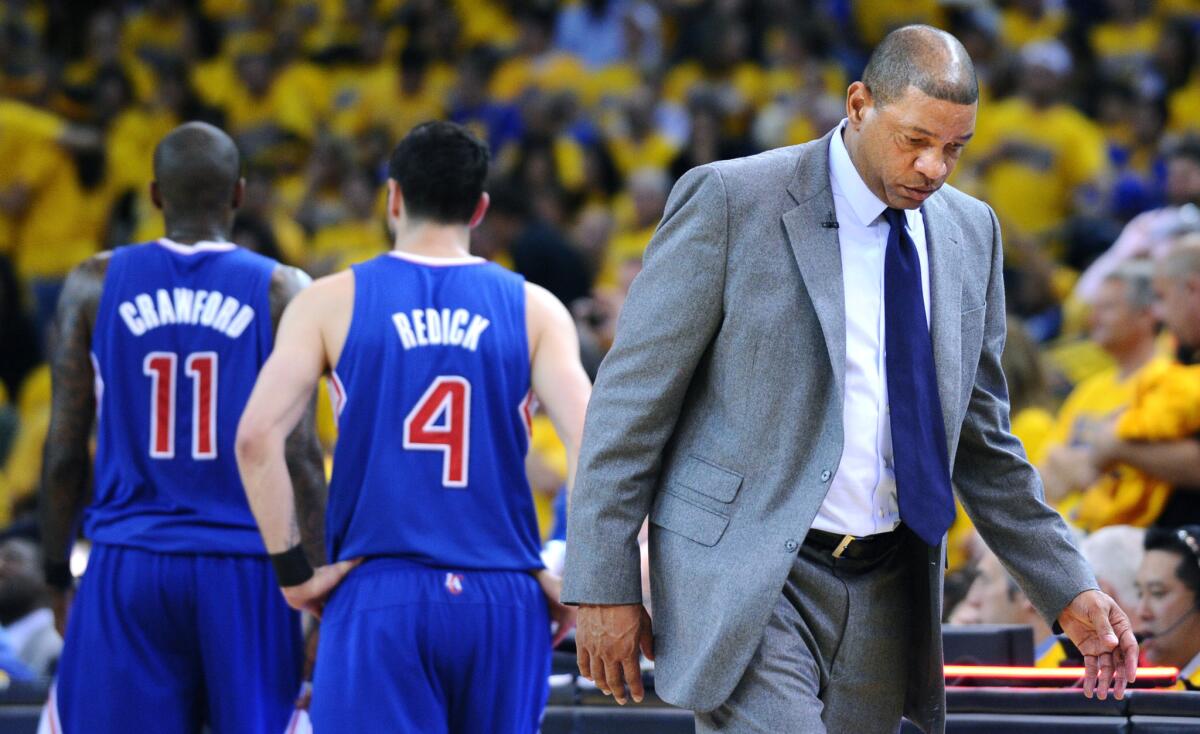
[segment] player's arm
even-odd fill
[[[274,350],[262,369],[239,424],[236,446],[238,466],[250,506],[275,567],[279,582],[290,605],[319,615],[324,598],[354,564],[344,563],[322,566],[314,573],[303,552],[293,497],[294,489],[286,458],[286,441],[305,414],[318,381],[327,366],[322,323],[330,311],[329,290],[324,283],[317,283],[298,294],[284,312],[277,331]]]
[[[533,284],[526,284],[526,307],[528,331],[531,343],[531,380],[533,392],[544,407],[566,449],[567,457],[567,482],[568,493],[573,485],[581,441],[585,412],[591,392],[591,383],[580,361],[579,340],[574,322],[566,308],[548,290]]]
[[[567,492],[572,488],[579,452],[586,408],[592,385],[580,361],[578,334],[570,314],[557,298],[540,286],[526,284],[527,331],[531,347],[531,384],[533,392],[544,407],[566,449],[567,455]],[[561,579],[544,569],[536,576],[550,603],[551,616],[558,625],[552,642],[555,647],[575,625],[576,608],[561,604]]]
[[[324,517],[327,495],[322,448],[316,431],[315,410],[316,390],[309,395],[305,411],[285,442],[285,458],[292,484],[299,536],[309,562],[318,565],[323,564],[325,556],[324,533]],[[286,266],[280,266],[274,272],[271,283],[270,298],[273,325],[277,334],[284,311],[288,305],[312,280],[305,272]]]
[[[95,377],[90,352],[91,337],[108,263],[108,254],[93,257],[76,267],[67,277],[57,308],[50,358],[52,393],[50,424],[44,450],[40,520],[47,583],[57,592],[55,602],[56,622],[63,628],[72,580],[69,568],[69,555],[86,498],[90,464],[89,441],[96,412]]]

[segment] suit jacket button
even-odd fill
[[[798,543],[793,539],[787,539],[784,544],[786,552],[795,552],[798,548]]]
[[[821,482],[828,482],[833,474],[828,470],[824,470],[821,474]]]

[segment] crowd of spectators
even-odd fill
[[[982,85],[977,130],[950,182],[990,203],[1000,219],[1007,249],[1006,288],[1011,326],[1005,366],[1010,380],[1014,429],[1045,476],[1048,499],[1084,534],[1115,526],[1200,524],[1200,367],[1190,366],[1200,345],[1200,244],[1200,168],[1200,0],[524,0],[154,0],[90,3],[8,0],[0,4],[0,524],[25,518],[35,504],[49,405],[49,376],[43,362],[57,293],[68,270],[94,251],[161,236],[161,220],[150,201],[151,153],[159,137],[186,119],[208,120],[231,132],[242,151],[248,190],[234,232],[238,243],[321,275],[373,256],[389,246],[381,213],[385,154],[408,129],[427,118],[448,118],[473,128],[493,149],[492,208],[473,240],[477,252],[542,284],[570,306],[578,322],[586,366],[594,371],[611,342],[622,303],[675,180],[694,165],[816,139],[843,118],[845,86],[857,77],[871,47],[896,25],[922,21],[953,31],[971,52]],[[950,591],[968,597],[959,614],[977,617],[987,590],[1015,593],[962,518],[952,533]],[[567,465],[548,421],[538,418],[529,470],[546,532]],[[336,435],[322,400],[322,436],[330,447]],[[1007,615],[1024,619],[1028,605],[1010,595]],[[1137,595],[1126,577],[1121,598],[1132,613]]]

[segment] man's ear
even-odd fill
[[[390,218],[399,219],[403,212],[403,200],[402,191],[395,179],[388,178],[387,183],[387,213]]]
[[[875,105],[871,92],[863,82],[857,81],[850,85],[847,92],[846,113],[849,123],[856,127],[862,123],[868,111]]]
[[[235,185],[231,205],[232,209],[236,210],[240,208],[244,200],[246,182],[244,177],[239,177],[239,178]]]
[[[474,212],[469,222],[468,226],[473,229],[481,223],[485,216],[490,204],[490,195],[484,191],[481,195]]]
[[[149,185],[150,195],[153,204],[158,210],[162,210],[163,206],[160,192],[156,181],[151,181]]]

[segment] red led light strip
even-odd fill
[[[1044,668],[1031,667],[997,666],[944,665],[944,676],[948,678],[1024,679],[1073,681],[1085,676],[1086,670],[1082,667]],[[1179,669],[1172,667],[1143,667],[1137,669],[1137,681],[1161,681],[1172,682],[1178,678]]]

